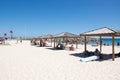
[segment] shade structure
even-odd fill
[[[47,34],[42,36],[41,35],[41,39],[51,39],[51,47],[52,45],[52,41],[53,35],[49,34]]]
[[[102,28],[97,29],[86,32],[82,34],[79,35],[84,36],[101,36],[99,35],[105,36],[109,36],[113,35],[116,36],[120,36],[120,31],[118,30],[114,30],[110,28],[106,27],[102,27]]]
[[[59,38],[67,38],[65,39],[72,38],[76,38],[76,49],[77,47],[77,38],[79,38],[81,37],[77,35],[72,33],[67,32],[63,32],[61,33],[60,33],[56,35],[54,35],[54,48],[55,46],[55,40],[57,40]],[[67,42],[66,43],[67,45]]]
[[[115,57],[114,50],[114,37],[116,36],[120,36],[120,31],[111,29],[111,28],[106,27],[102,27],[102,28],[97,29],[83,33],[84,34],[80,34],[80,36],[84,36],[85,48],[85,52],[87,48],[86,43],[86,37],[89,36],[100,36],[100,53],[101,51],[102,47],[101,49],[102,46],[101,41],[102,43],[101,38],[103,36],[107,36],[112,37],[112,59],[113,61]]]

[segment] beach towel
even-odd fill
[[[99,57],[97,56],[92,56],[85,58],[81,58],[80,61],[82,62],[86,62],[99,59]]]

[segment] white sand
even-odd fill
[[[115,58],[115,61],[112,61],[112,59],[108,60],[101,61],[80,62],[80,57],[76,57],[69,54],[81,53],[84,49],[84,46],[80,45],[79,46],[75,51],[55,50],[45,49],[51,47],[38,47],[32,46],[30,45],[30,41],[23,41],[23,43],[17,43],[16,45],[16,41],[10,41],[11,45],[5,46],[1,46],[0,44],[0,80],[120,80],[120,58]],[[103,46],[103,52],[107,53],[111,53],[111,46]],[[115,53],[120,52],[120,47],[115,47]],[[88,46],[88,49],[92,51],[95,50],[96,47],[94,47]]]

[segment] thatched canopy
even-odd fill
[[[60,33],[54,36],[54,38],[75,38],[80,37],[78,35],[71,33],[67,32],[63,32],[61,33]]]
[[[84,36],[85,48],[85,52],[87,48],[86,45],[86,37],[89,36],[100,36],[100,52],[102,51],[102,47],[101,49],[102,45],[101,41],[102,43],[101,38],[103,36],[107,36],[112,37],[112,59],[114,60],[115,55],[114,52],[114,37],[116,36],[120,36],[120,31],[111,29],[106,27],[101,28],[97,29],[87,32],[86,32],[82,34],[80,34],[80,36]]]
[[[76,39],[80,37],[80,36],[77,35],[72,33],[67,32],[63,32],[61,33],[60,33],[56,35],[54,35],[54,48],[55,46],[55,38],[57,41],[57,38],[67,38],[65,39],[72,38],[76,38]],[[76,49],[77,47],[77,39],[76,41]],[[67,40],[66,43],[67,45]]]
[[[120,35],[120,31],[111,29],[107,27],[103,27],[103,28],[96,29],[88,32],[86,32],[82,34],[79,35],[83,36],[109,36],[113,35],[118,36]]]
[[[53,35],[49,34],[47,34],[43,36],[40,38],[47,39],[49,38],[49,39],[53,37]]]

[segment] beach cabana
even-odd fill
[[[51,47],[52,45],[52,41],[53,35],[49,34],[47,34],[42,36],[41,35],[41,39],[51,39]]]
[[[114,37],[116,36],[120,36],[120,32],[118,30],[114,30],[107,27],[103,27],[103,28],[96,29],[88,32],[86,32],[82,34],[80,34],[80,36],[84,36],[85,49],[84,47],[85,51],[87,50],[86,41],[86,37],[89,36],[99,36],[100,38],[100,53],[102,50],[102,38],[101,40],[102,36],[105,36],[112,37],[112,60],[114,61],[115,56],[114,51]]]
[[[76,40],[76,49],[77,47],[78,42],[77,44],[77,38],[81,37],[77,35],[72,33],[67,32],[63,32],[61,33],[60,33],[56,35],[54,35],[54,48],[55,46],[55,39],[57,41],[58,38],[64,38],[62,39],[67,38],[65,39],[68,40],[68,38],[75,38]],[[67,40],[66,42],[66,44],[67,44]]]

